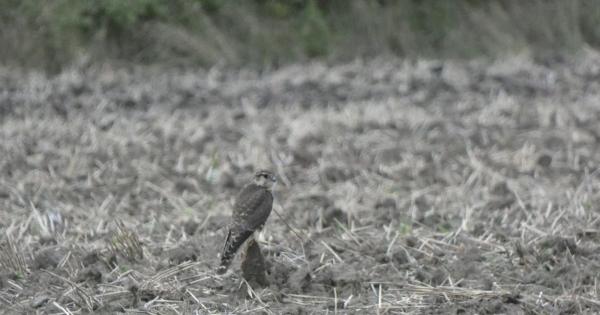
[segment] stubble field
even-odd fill
[[[494,62],[408,61],[384,59],[331,66],[319,63],[291,66],[261,73],[249,70],[168,70],[109,67],[74,68],[54,77],[0,70],[0,314],[140,313],[157,314],[224,313],[290,313],[529,314],[600,313],[600,187],[598,171],[600,130],[600,55],[591,51],[572,58],[539,60],[518,56]],[[248,287],[239,276],[239,258],[233,263],[233,273],[218,277],[215,272],[234,196],[258,168],[271,168],[280,180],[275,189],[275,209],[259,239],[269,272],[269,287]]]

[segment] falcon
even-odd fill
[[[220,265],[217,269],[217,274],[224,274],[227,270],[233,259],[236,253],[246,240],[250,238],[254,232],[260,230],[264,225],[272,210],[273,198],[271,190],[276,181],[276,177],[270,171],[264,170],[256,172],[251,183],[245,186],[237,197],[233,209],[232,218],[228,233],[222,253]]]

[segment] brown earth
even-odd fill
[[[121,69],[114,67],[75,68],[53,77],[0,70],[0,293],[1,313],[135,313],[168,314],[253,312],[295,314],[330,312],[349,313],[477,314],[555,314],[600,312],[598,288],[600,269],[600,192],[597,169],[600,158],[600,55],[592,51],[564,59],[532,60],[524,55],[493,62],[371,60],[332,66],[317,63],[291,66],[268,72],[214,68],[210,70]],[[265,288],[243,284],[238,259],[229,275],[217,276],[214,271],[224,237],[231,201],[256,168],[272,168],[278,176],[275,209],[259,239],[270,283]]]

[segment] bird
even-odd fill
[[[271,191],[277,180],[273,173],[267,170],[260,170],[255,173],[251,182],[244,187],[238,195],[234,204],[231,221],[228,232],[222,252],[220,263],[217,269],[217,274],[224,274],[229,267],[236,253],[241,247],[247,239],[251,237],[255,231],[261,230],[268,218],[272,210],[273,198]]]

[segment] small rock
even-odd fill
[[[310,271],[306,268],[300,268],[289,275],[289,277],[287,281],[291,289],[295,292],[305,292],[306,288],[310,285],[311,277]]]
[[[186,261],[195,261],[197,260],[197,256],[195,250],[190,246],[184,246],[186,247],[181,247],[171,250],[171,251],[169,255],[169,263],[172,265],[178,265]]]
[[[33,263],[33,269],[51,269],[56,268],[63,258],[65,253],[61,250],[56,248],[47,248],[38,252],[35,256]]]
[[[327,227],[331,226],[335,224],[336,220],[343,224],[348,222],[348,218],[347,214],[344,211],[339,208],[335,207],[332,207],[325,210],[322,215],[321,222],[323,227]]]
[[[324,168],[322,172],[324,179],[331,182],[341,182],[349,179],[353,176],[349,170],[333,166],[329,166]]]
[[[176,181],[174,187],[177,192],[181,193],[186,191],[191,192],[196,191],[196,187],[193,182],[193,180],[185,179],[181,179]]]
[[[385,209],[395,209],[396,207],[396,201],[392,198],[386,198],[380,201],[375,204],[375,208],[378,209],[384,208]]]
[[[48,296],[44,295],[39,295],[35,297],[34,297],[30,304],[31,307],[36,309],[41,307],[45,305],[50,299]]]
[[[101,283],[102,281],[102,273],[99,269],[99,268],[94,266],[90,266],[81,271],[81,272],[77,278],[77,282],[82,282],[90,280],[91,281],[97,283]]]
[[[53,235],[44,235],[40,237],[39,241],[40,245],[55,245],[58,243]]]
[[[219,179],[219,186],[222,188],[227,189],[231,189],[236,187],[236,184],[234,176],[229,172],[225,171],[220,174]]]
[[[431,285],[436,286],[440,285],[446,281],[447,277],[446,273],[442,269],[438,269],[430,270],[424,268],[420,268],[415,274],[415,278],[420,281],[427,283]]]
[[[409,257],[406,251],[401,249],[400,250],[396,250],[392,255],[392,262],[397,266],[405,265],[406,264],[410,262]]]
[[[501,181],[503,182],[496,183],[492,188],[489,192],[493,195],[500,196],[505,196],[510,194],[511,192],[506,183],[507,182]]]
[[[241,110],[237,110],[233,112],[231,117],[233,118],[231,119],[238,121],[243,119],[247,116],[245,112]]]
[[[308,167],[312,164],[316,164],[318,160],[317,156],[305,148],[297,148],[292,151],[293,159],[294,157],[294,162],[299,164],[304,167]]]
[[[191,236],[194,235],[197,230],[199,226],[199,223],[193,220],[187,220],[183,225],[184,231],[186,234]]]
[[[379,150],[376,154],[376,162],[380,164],[389,165],[393,165],[398,163],[402,161],[402,151],[397,147],[389,147],[391,148],[386,148]]]
[[[84,256],[82,259],[82,263],[84,267],[86,267],[94,264],[99,261],[101,261],[100,257],[97,251],[92,251]]]
[[[406,246],[411,247],[415,247],[420,244],[420,242],[418,238],[414,236],[409,236],[405,238],[405,242]]]
[[[550,155],[546,154],[542,154],[542,155],[538,157],[537,161],[537,165],[541,166],[542,167],[549,167],[552,161],[552,157]]]
[[[359,283],[363,280],[361,273],[357,270],[350,266],[344,266],[336,265],[336,267],[332,268],[333,275],[332,277],[332,281],[335,286],[353,285]]]

